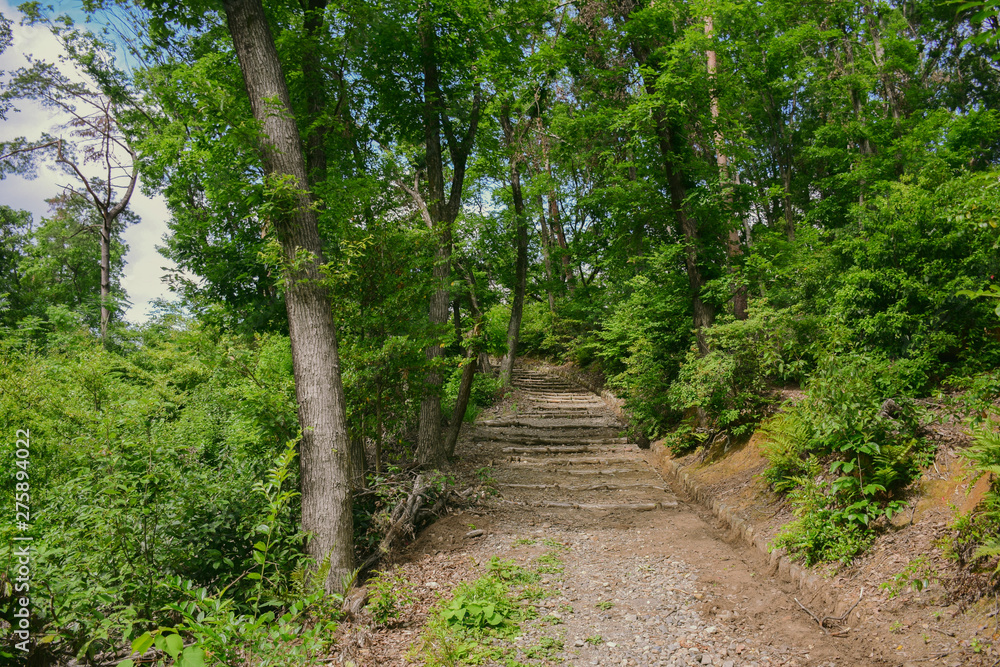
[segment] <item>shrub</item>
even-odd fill
[[[798,519],[784,529],[774,543],[810,563],[832,560],[848,562],[871,542],[880,519],[889,519],[905,505],[897,495],[933,456],[927,444],[919,438],[920,420],[915,405],[900,394],[885,394],[891,391],[905,391],[910,385],[892,372],[892,364],[866,355],[855,354],[827,357],[806,384],[806,396],[769,422],[765,428],[771,442],[763,448],[771,467],[763,474],[775,490],[788,494]]]

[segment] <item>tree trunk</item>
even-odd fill
[[[302,527],[313,536],[306,549],[319,562],[329,557],[330,571],[325,587],[330,592],[339,591],[354,568],[350,446],[346,425],[344,397],[341,382],[335,326],[330,299],[321,285],[319,266],[323,261],[317,218],[308,190],[304,155],[279,57],[270,31],[261,0],[223,0],[223,7],[255,118],[262,127],[263,165],[269,179],[290,178],[299,190],[297,209],[272,221],[289,267],[284,280],[299,419],[301,428],[300,460]],[[301,262],[300,251],[306,251],[310,258]],[[275,100],[281,112],[275,113]]]
[[[507,333],[507,351],[500,366],[500,378],[503,385],[510,384],[517,351],[526,289],[527,265],[527,248],[528,244],[527,225],[521,188],[520,176],[516,151],[514,130],[506,109],[501,113],[500,120],[508,147],[513,148],[516,152],[511,156],[510,173],[514,212],[514,220],[516,235],[515,285],[510,318]]]
[[[475,374],[477,363],[473,349],[470,347],[466,355],[466,362],[462,374],[459,389],[445,441],[445,449],[449,459],[453,456],[469,402]]]
[[[103,345],[107,346],[107,331],[110,318],[110,306],[111,292],[110,288],[111,278],[111,266],[110,251],[113,219],[110,218],[107,211],[102,211],[102,225],[99,233],[101,258],[100,263],[101,276],[100,291],[100,333]]]
[[[558,199],[554,190],[550,190],[547,196],[549,212],[549,226],[559,245],[560,251],[563,279],[568,286],[571,294],[575,285],[573,272],[571,266],[570,256],[563,226],[560,217]],[[543,134],[542,145],[546,171],[552,183],[552,170],[549,155],[548,138]]]
[[[698,265],[698,250],[699,236],[697,222],[688,214],[685,204],[686,192],[680,174],[674,164],[677,139],[675,129],[665,116],[662,109],[658,106],[653,112],[657,137],[670,194],[670,204],[677,224],[685,239],[685,267],[689,280],[692,302],[693,323],[699,352],[704,356],[709,350],[704,330],[714,321],[714,313],[711,307],[702,300],[702,290],[705,282]],[[640,65],[645,65],[648,53],[638,45],[632,44],[632,51]],[[654,79],[644,74],[643,79],[647,93],[654,97],[657,93]]]
[[[448,322],[449,298],[447,282],[450,272],[451,241],[450,226],[443,218],[444,196],[444,175],[441,149],[438,70],[434,48],[434,27],[428,24],[428,16],[425,12],[419,19],[419,34],[424,82],[424,121],[428,195],[427,207],[433,229],[439,236],[432,273],[435,288],[430,299],[429,320],[434,329]],[[422,465],[442,464],[444,459],[441,445],[441,415],[440,396],[443,378],[435,366],[443,353],[440,343],[435,342],[425,352],[430,369],[421,403],[418,437],[417,460]]]
[[[447,324],[449,309],[448,279],[450,275],[452,244],[452,226],[459,213],[467,159],[477,132],[482,94],[477,87],[475,92],[466,134],[460,141],[449,122],[442,123],[441,93],[435,47],[435,26],[430,24],[429,6],[425,3],[418,21],[418,28],[423,76],[425,148],[428,197],[426,209],[430,227],[439,236],[432,275],[436,287],[430,299],[429,318],[432,327],[436,330]],[[416,458],[421,466],[437,465],[445,462],[447,453],[441,435],[441,396],[442,376],[435,366],[443,351],[439,343],[435,343],[426,350],[426,358],[431,369],[428,373],[421,405]],[[441,139],[442,128],[446,134],[452,174],[449,196],[445,201],[444,172]]]
[[[795,229],[793,212],[791,202],[791,165],[786,165],[782,171],[783,181],[783,206],[787,240],[794,243],[795,237]]]
[[[733,202],[732,189],[734,181],[730,176],[728,158],[723,149],[723,137],[718,128],[719,106],[716,84],[717,76],[717,57],[714,49],[708,49],[706,53],[707,71],[710,82],[710,111],[713,123],[717,165],[721,179],[727,184],[727,200],[731,207]],[[729,231],[726,240],[727,257],[729,264],[729,272],[732,276],[735,271],[733,264],[743,254],[740,244],[739,229],[735,227]],[[743,320],[747,319],[747,292],[745,286],[733,285],[731,302],[736,320]],[[706,16],[704,20],[704,30],[707,37],[711,38],[714,29],[712,16]]]
[[[551,247],[552,243],[550,231],[546,220],[542,195],[538,193],[537,198],[537,202],[540,212],[541,243],[543,255],[543,262],[546,278],[546,290],[548,303],[550,312],[555,313],[555,302],[552,287],[554,278],[551,260]]]
[[[422,465],[436,465],[445,462],[441,433],[441,390],[443,382],[442,374],[435,366],[443,355],[443,349],[439,342],[435,342],[424,352],[430,369],[426,378],[426,385],[421,404],[418,437],[417,460]],[[447,324],[449,312],[449,294],[447,288],[447,279],[450,273],[450,256],[451,252],[450,233],[446,240],[442,239],[435,255],[435,263],[432,274],[435,284],[438,286],[432,294],[430,302],[429,319],[432,326],[437,327]]]

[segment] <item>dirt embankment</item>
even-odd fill
[[[660,442],[653,442],[646,457],[680,495],[709,508],[731,536],[758,552],[768,572],[799,587],[801,603],[817,617],[838,617],[851,610],[839,627],[850,627],[849,633],[874,641],[905,665],[1000,665],[1000,619],[995,598],[989,597],[963,610],[949,592],[951,580],[959,574],[956,564],[947,554],[947,544],[953,532],[950,527],[957,514],[973,510],[990,486],[985,476],[976,481],[958,451],[970,444],[968,436],[958,427],[946,424],[932,427],[929,434],[937,443],[937,457],[908,491],[908,507],[881,532],[870,549],[849,566],[823,565],[808,568],[789,559],[782,549],[770,549],[775,536],[795,518],[787,501],[772,492],[760,475],[769,465],[762,451],[765,436],[760,431],[744,442],[719,444],[709,450],[676,457]],[[600,377],[578,375],[571,366],[553,367],[552,371],[601,393]],[[620,400],[613,407],[621,409]]]

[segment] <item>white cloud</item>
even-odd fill
[[[141,216],[141,222],[125,230],[124,239],[129,246],[122,283],[133,305],[125,318],[134,323],[145,322],[150,315],[150,302],[159,298],[173,298],[161,279],[166,273],[163,267],[174,268],[174,263],[159,254],[155,247],[168,231],[167,222],[170,217],[162,197],[148,198],[136,189],[129,208]],[[8,72],[29,65],[24,54],[32,54],[35,59],[56,62],[62,51],[59,43],[47,28],[19,26],[20,13],[5,0],[0,0],[0,13],[13,21],[13,45],[0,56],[0,69]],[[70,177],[50,167],[39,168],[37,179],[29,180],[15,176],[0,180],[0,202],[12,207],[30,211],[37,220],[49,212],[45,200],[61,193],[61,186],[70,183]],[[10,112],[0,131],[0,139],[8,140],[21,136],[32,138],[46,132],[58,136],[67,117],[34,103],[20,105],[20,112]]]

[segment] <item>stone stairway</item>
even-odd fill
[[[646,462],[638,447],[621,436],[624,427],[599,397],[565,380],[538,370],[516,369],[512,383],[519,391],[516,409],[501,418],[477,423],[476,440],[499,444],[504,462],[493,469],[504,500],[517,505],[573,510],[612,512],[654,511],[677,506],[676,498],[668,492],[663,481]]]

